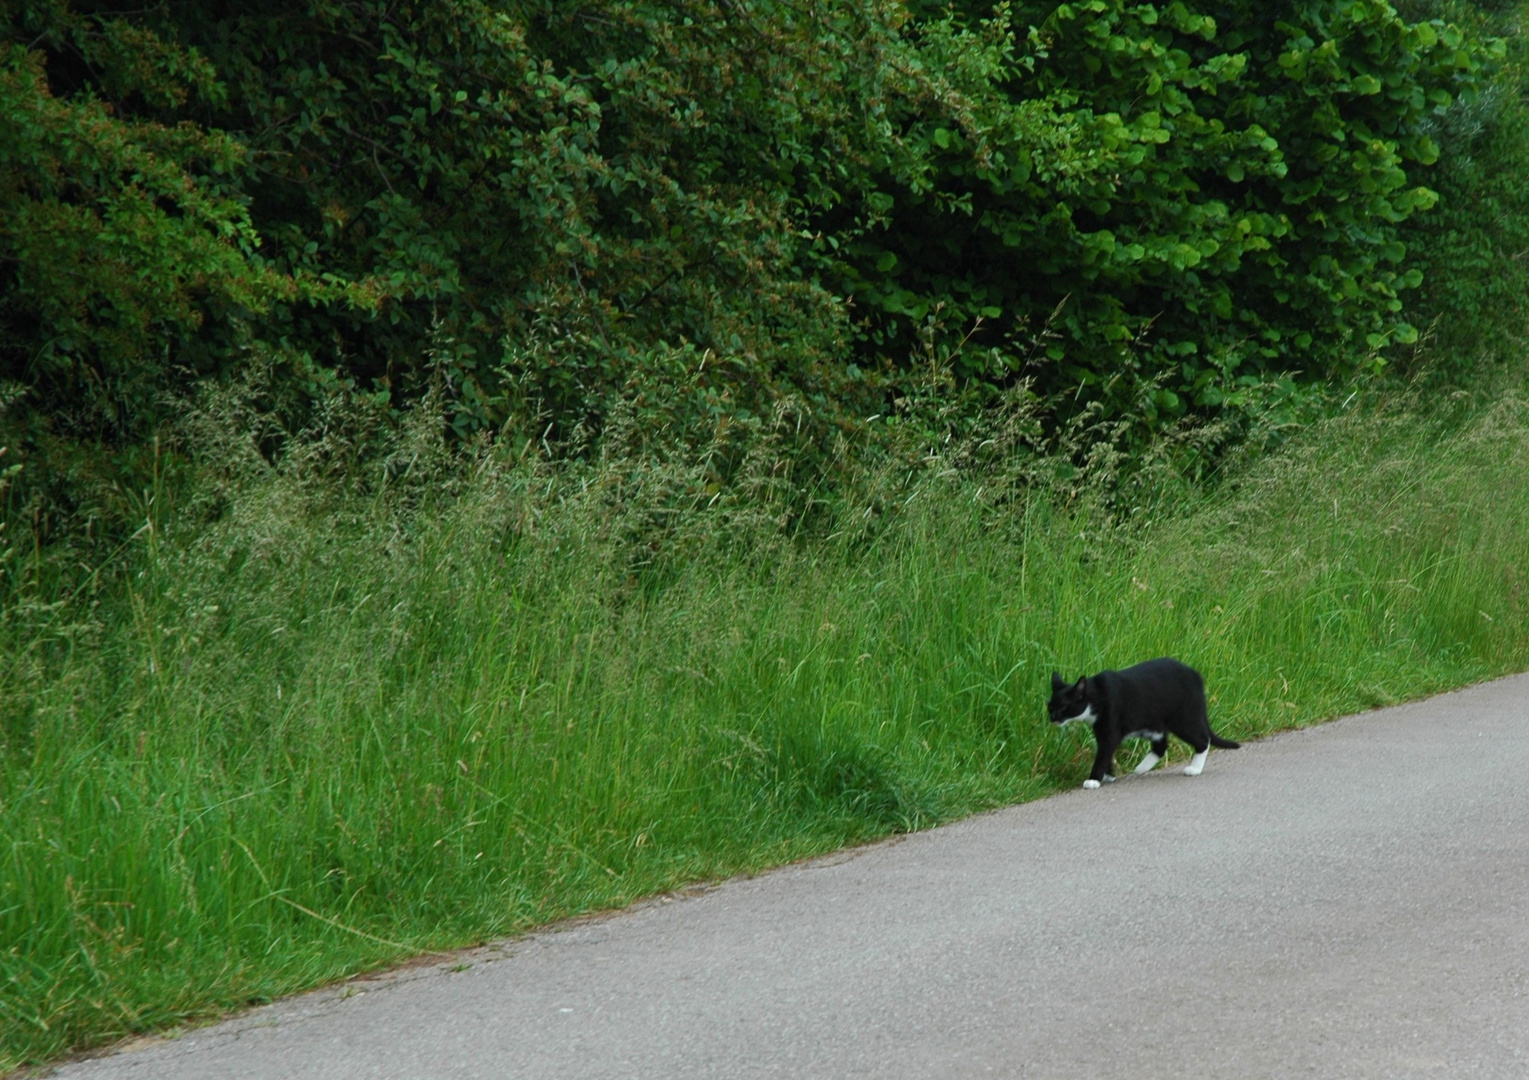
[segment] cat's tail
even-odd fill
[[[1209,735],[1210,742],[1213,746],[1228,749],[1236,749],[1242,745],[1238,742],[1224,738],[1212,732]]]

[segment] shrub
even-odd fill
[[[848,290],[875,313],[864,322],[861,352],[895,362],[908,354],[918,329],[936,310],[957,336],[985,321],[963,356],[966,376],[1000,381],[1029,373],[1041,391],[1105,399],[1112,414],[1139,407],[1143,420],[1240,402],[1240,390],[1284,371],[1337,382],[1374,365],[1377,352],[1418,335],[1403,317],[1402,293],[1422,279],[1402,239],[1401,226],[1437,200],[1419,180],[1439,154],[1428,123],[1477,93],[1484,60],[1501,49],[1438,19],[1410,23],[1384,2],[1132,4],[1117,0],[1020,5],[979,16],[980,5],[932,6],[911,32],[935,94],[896,102],[889,124],[915,152],[885,163],[856,230],[836,265]],[[1042,322],[1049,332],[1039,359],[1025,346]]]
[[[397,418],[409,402],[437,393],[457,438],[496,429],[588,452],[619,410],[654,449],[706,446],[790,410],[819,466],[831,469],[836,435],[909,399],[930,363],[950,371],[947,405],[978,410],[1021,384],[1055,417],[1081,410],[1151,429],[1194,410],[1260,410],[1263,385],[1297,370],[1319,384],[1375,368],[1389,344],[1414,340],[1401,298],[1422,276],[1404,230],[1436,197],[1417,180],[1501,51],[1482,19],[1404,18],[1380,0],[1247,3],[940,5],[858,0],[806,17],[788,0],[693,4],[604,0],[573,6],[475,0],[237,5],[172,0],[125,14],[99,0],[40,0],[7,8],[2,94],[15,123],[0,138],[0,280],[6,444],[27,467],[10,495],[89,518],[81,475],[136,492],[144,447],[196,380],[262,372],[261,450],[270,459],[338,393],[370,393]],[[1500,256],[1515,234],[1482,222],[1462,197],[1439,250],[1442,268]],[[747,457],[737,449],[713,460],[720,477]],[[1488,183],[1455,167],[1449,191]]]
[[[1436,210],[1405,223],[1403,236],[1412,263],[1423,274],[1423,286],[1408,300],[1411,321],[1430,332],[1431,341],[1416,359],[1453,384],[1474,381],[1486,355],[1500,359],[1518,355],[1526,327],[1524,297],[1529,294],[1529,192],[1519,180],[1529,169],[1529,109],[1524,102],[1529,84],[1529,59],[1519,27],[1526,7],[1521,3],[1465,3],[1458,0],[1421,0],[1406,6],[1412,15],[1449,18],[1471,28],[1475,36],[1501,35],[1507,47],[1481,94],[1425,119],[1424,130],[1442,149],[1430,182],[1441,198]]]

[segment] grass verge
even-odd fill
[[[3,625],[9,658],[0,721],[0,1069],[262,1000],[422,951],[464,945],[693,881],[735,874],[1078,784],[1092,754],[1086,733],[1050,731],[1042,709],[1050,670],[1076,674],[1170,652],[1205,671],[1217,730],[1240,739],[1529,667],[1524,568],[1529,562],[1529,404],[1512,395],[1450,421],[1382,408],[1325,422],[1212,495],[1186,494],[1153,525],[1121,530],[1083,508],[1061,513],[1039,497],[994,499],[966,480],[933,477],[910,488],[878,529],[850,528],[867,512],[844,510],[845,528],[810,546],[758,541],[738,516],[712,518],[692,557],[634,576],[622,510],[631,479],[560,492],[534,468],[483,468],[442,508],[407,530],[363,504],[272,477],[252,485],[184,543],[149,528],[135,543],[132,575],[106,599],[12,606]]]

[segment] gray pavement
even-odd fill
[[[274,1078],[1107,1077],[1529,1077],[1529,675],[1211,754],[1204,776],[1188,779],[1173,769],[982,816],[947,827],[487,948],[462,956],[282,1002],[213,1027],[57,1070],[70,1080],[198,1080]]]

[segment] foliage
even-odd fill
[[[1441,197],[1437,210],[1408,222],[1403,229],[1410,260],[1423,274],[1423,285],[1409,303],[1413,321],[1429,332],[1429,340],[1416,359],[1452,384],[1476,379],[1484,357],[1517,358],[1526,332],[1525,297],[1529,295],[1529,189],[1519,181],[1529,164],[1529,58],[1521,26],[1526,7],[1521,3],[1464,3],[1457,0],[1420,0],[1407,6],[1421,16],[1444,17],[1471,28],[1475,36],[1500,35],[1507,44],[1506,54],[1481,94],[1427,120],[1423,130],[1439,144],[1442,153],[1430,181]]]
[[[848,288],[878,314],[865,322],[864,352],[899,359],[932,310],[960,329],[985,321],[965,359],[966,375],[984,380],[1033,375],[1042,391],[1068,390],[1113,401],[1112,412],[1139,406],[1146,416],[1238,402],[1238,389],[1287,370],[1342,382],[1389,344],[1417,339],[1402,313],[1402,292],[1420,281],[1398,227],[1437,199],[1418,179],[1439,154],[1424,122],[1476,94],[1484,60],[1500,51],[1440,20],[1408,22],[1382,1],[1133,4],[1118,0],[1003,7],[987,16],[974,4],[934,8],[914,31],[920,65],[938,91],[926,99],[904,99],[889,124],[918,149],[913,168],[889,159],[867,201],[873,210],[839,264]],[[1044,321],[1051,332],[1041,364],[1027,359],[1026,333]],[[1166,372],[1168,380],[1143,401],[1140,388]]]
[[[288,0],[254,10],[244,5],[167,4],[164,24],[207,55],[231,88],[227,108],[202,110],[203,121],[240,132],[251,149],[251,212],[272,262],[289,272],[334,273],[365,286],[377,312],[344,306],[287,307],[274,329],[287,344],[330,360],[344,380],[407,400],[441,377],[459,434],[544,412],[560,432],[601,422],[612,392],[637,383],[661,392],[679,368],[693,373],[692,427],[768,407],[772,387],[785,386],[822,398],[831,393],[846,327],[837,300],[798,272],[795,253],[800,241],[781,178],[797,177],[809,188],[826,186],[854,104],[835,93],[866,34],[887,34],[887,3],[864,0],[800,19],[791,3],[640,3],[606,0],[578,5],[480,2],[312,4]]]
[[[825,188],[852,106],[833,92],[860,44],[889,26],[883,4],[841,5],[830,19],[796,19],[789,4],[755,4],[739,19],[728,5],[478,3],[217,5],[162,3],[130,15],[88,0],[7,7],[8,103],[29,122],[7,131],[5,327],[7,376],[26,389],[33,453],[64,429],[124,443],[145,438],[191,378],[273,364],[269,453],[333,390],[359,386],[399,405],[440,387],[459,435],[509,421],[551,427],[577,444],[599,430],[613,397],[654,401],[652,439],[709,438],[714,427],[769,414],[780,393],[800,394],[828,414],[839,404],[845,323],[841,302],[801,273],[787,180]],[[94,425],[77,432],[82,389],[92,401]]]
[[[176,47],[123,17],[84,19],[59,1],[23,6],[11,26],[32,36],[24,45],[14,33],[0,44],[0,109],[7,119],[0,131],[0,318],[4,319],[3,377],[22,386],[85,437],[123,426],[126,417],[152,409],[172,379],[172,351],[207,322],[237,311],[263,311],[274,299],[295,295],[294,283],[262,267],[252,257],[258,242],[236,181],[245,153],[236,139],[186,123],[171,124],[123,113],[117,104],[126,98],[169,109],[195,98],[218,101],[223,91],[203,56]],[[92,73],[89,84],[61,98],[52,92],[44,49]]]
[[[10,9],[7,93],[18,116],[7,172],[13,254],[6,296],[13,372],[46,410],[61,410],[66,388],[36,381],[39,364],[94,370],[119,413],[145,413],[175,364],[202,373],[228,368],[251,333],[284,356],[296,411],[332,377],[402,402],[442,380],[459,434],[542,413],[564,432],[601,421],[614,390],[664,386],[711,352],[682,423],[701,439],[721,417],[765,411],[778,391],[853,412],[882,392],[870,371],[904,367],[931,312],[958,338],[984,320],[956,366],[959,377],[1002,383],[1025,371],[1044,393],[1066,388],[1137,409],[1141,386],[1172,373],[1144,402],[1147,415],[1224,404],[1243,382],[1290,369],[1341,379],[1389,341],[1412,339],[1398,293],[1419,280],[1396,229],[1435,198],[1416,175],[1438,152],[1423,122],[1474,91],[1491,48],[1439,18],[1409,23],[1380,0],[1311,0],[1274,6],[1231,3],[904,6],[885,0],[828,5],[769,0],[740,4],[596,0],[579,6],[475,0],[235,5],[166,1],[129,16],[98,0],[51,0]],[[843,295],[855,302],[859,358],[851,362]],[[1054,311],[1042,353],[1024,346]],[[103,237],[117,260],[81,259]]]
[[[1501,271],[1518,237],[1513,187],[1515,67],[1492,68],[1502,25],[1463,7],[1397,12],[1379,2],[961,5],[819,0],[514,2],[280,0],[261,6],[167,0],[127,13],[101,0],[15,0],[5,7],[3,104],[18,119],[0,135],[0,444],[21,472],[8,489],[9,515],[46,537],[107,522],[116,541],[136,530],[164,426],[204,378],[259,383],[251,430],[268,461],[324,415],[333,395],[367,394],[393,425],[423,396],[436,395],[459,442],[486,431],[590,455],[613,428],[657,456],[711,447],[702,489],[718,489],[792,416],[796,474],[837,484],[845,447],[924,454],[954,427],[972,431],[1007,396],[1038,402],[1038,446],[1077,421],[1127,425],[1128,446],[1190,414],[1238,423],[1307,392],[1369,370],[1414,331],[1402,302],[1425,268],[1435,277],[1417,310],[1498,311],[1515,279]],[[1438,187],[1452,200],[1431,233],[1422,170],[1467,117],[1498,107],[1483,168],[1447,162]]]

